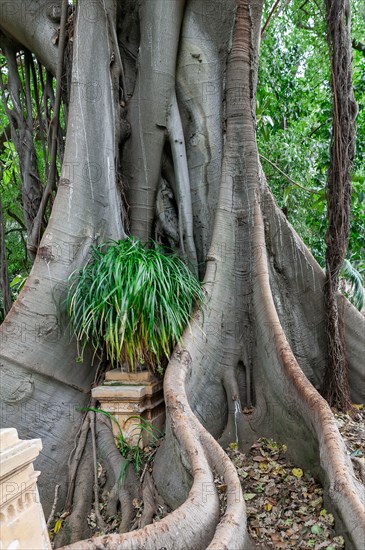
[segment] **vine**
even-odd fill
[[[338,306],[337,295],[339,287],[339,275],[344,261],[349,239],[350,227],[351,192],[351,169],[355,151],[355,121],[357,110],[353,89],[351,60],[350,8],[348,0],[325,0],[327,16],[327,37],[331,59],[331,81],[333,100],[333,115],[332,140],[330,148],[330,162],[327,187],[328,225],[326,236],[326,275],[324,287],[324,296],[326,315],[326,327],[328,356],[323,385],[323,394],[331,406],[343,411],[351,410],[351,404],[345,350],[343,312]]]

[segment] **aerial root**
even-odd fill
[[[110,422],[110,420],[99,414],[96,425],[97,444],[102,461],[107,471],[113,480],[114,484],[108,497],[107,514],[114,516],[120,506],[121,520],[119,528],[119,533],[125,533],[130,531],[134,515],[133,499],[140,497],[140,491],[139,482],[135,473],[132,465],[123,458],[116,446]]]
[[[187,456],[193,479],[193,484],[186,500],[181,506],[159,521],[145,526],[138,530],[123,534],[113,534],[82,541],[64,548],[64,550],[99,550],[103,549],[114,550],[126,550],[141,547],[152,550],[158,547],[164,546],[178,550],[201,550],[202,548],[240,550],[245,548],[246,525],[245,506],[241,488],[235,468],[220,446],[199,422],[191,410],[187,400],[185,388],[185,380],[189,367],[189,354],[186,350],[174,355],[165,374],[165,398],[173,435],[182,451]],[[217,475],[222,476],[227,489],[227,505],[222,517],[220,517],[220,503],[214,480]],[[154,505],[155,496],[151,497],[153,485],[148,479],[144,487],[147,500],[146,514],[141,523],[149,519]],[[185,345],[191,337],[190,331],[184,339]]]
[[[139,528],[142,528],[151,523],[157,511],[157,507],[156,492],[151,474],[147,471],[144,476],[142,490],[142,497],[144,506],[141,518],[140,517]]]
[[[95,412],[91,411],[90,414],[90,427],[92,444],[94,473],[94,481],[93,485],[94,499],[94,506],[95,514],[97,521],[99,529],[105,529],[106,525],[100,513],[99,498],[98,470],[98,465],[96,449],[95,424]]]

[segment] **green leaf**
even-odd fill
[[[327,197],[325,188],[320,190],[315,194],[316,200],[314,201],[314,205],[317,205],[322,202],[326,202]]]
[[[14,277],[10,284],[10,288],[15,288],[13,287],[19,286],[19,291],[24,284],[27,278],[20,275],[18,275]]]
[[[349,260],[345,259],[341,271],[342,276],[350,283],[351,287],[351,296],[349,296],[351,301],[360,312],[363,307],[364,303],[364,282],[362,277],[358,270],[353,266]]]
[[[257,495],[254,493],[244,493],[244,497],[245,501],[249,501],[256,497]]]
[[[311,529],[312,534],[316,535],[320,535],[323,531],[323,529],[320,525],[316,524],[312,526]]]
[[[358,182],[362,184],[364,184],[365,182],[365,176],[354,174],[353,174],[351,179],[353,183]]]

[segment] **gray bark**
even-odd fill
[[[134,532],[78,542],[72,548],[203,548],[248,549],[245,508],[236,472],[215,438],[225,443],[235,440],[241,445],[263,433],[289,441],[289,451],[321,477],[350,548],[359,548],[364,508],[360,484],[356,483],[331,411],[316,390],[321,385],[324,363],[324,312],[322,298],[323,272],[277,208],[261,171],[255,137],[255,97],[262,0],[243,0],[221,3],[190,0],[183,11],[181,2],[142,2],[139,22],[135,2],[125,2],[118,37],[125,69],[131,137],[122,151],[123,178],[128,197],[132,233],[145,241],[152,233],[156,191],[163,173],[172,189],[176,184],[165,134],[171,96],[176,92],[185,140],[192,209],[194,243],[207,294],[203,315],[198,311],[191,328],[183,335],[182,349],[176,348],[165,376],[164,387],[168,416],[165,442],[156,456],[154,478],[159,492],[174,511],[164,519]],[[34,333],[35,323],[53,314],[59,323],[53,299],[58,301],[69,273],[85,261],[90,244],[100,239],[124,236],[114,174],[109,171],[117,157],[115,137],[116,95],[110,79],[111,54],[104,11],[91,25],[82,12],[84,4],[80,1],[75,36],[72,97],[62,177],[51,220],[27,285],[3,326],[9,344],[1,349],[2,375],[6,377],[3,399],[9,412],[6,425],[18,426],[22,434],[42,436],[46,453],[62,464],[78,422],[63,416],[46,430],[45,422],[35,426],[33,413],[28,419],[21,418],[20,406],[35,406],[35,402],[83,403],[93,375],[88,361],[75,365],[76,351],[64,332],[50,345],[43,327],[38,344],[19,341],[14,329],[24,323],[26,337]],[[350,379],[354,400],[364,400],[363,339],[364,322],[345,301]],[[227,487],[227,506],[221,518],[213,472],[223,476]],[[65,473],[55,472],[43,457],[41,482],[54,486]],[[83,86],[92,82],[102,94],[90,96]],[[254,412],[249,420],[242,413],[242,407],[253,402]],[[54,250],[55,245],[62,245],[57,262]],[[63,252],[71,243],[73,252],[69,257]],[[100,179],[95,177],[95,167],[101,167]],[[115,19],[110,0],[110,21]],[[134,60],[140,45],[137,67]],[[236,35],[231,35],[236,20]]]
[[[130,218],[131,234],[138,235],[144,243],[151,236],[155,207],[156,193],[161,171],[162,153],[166,137],[168,111],[172,96],[175,92],[175,70],[181,23],[183,16],[185,2],[181,0],[157,0],[153,2],[143,2],[140,8],[140,30],[141,38],[137,63],[137,77],[133,94],[128,108],[130,123],[135,129],[127,143],[124,158],[124,172],[128,180],[127,200],[131,210]]]
[[[26,2],[22,0],[17,0],[10,2],[7,0],[0,0],[0,27],[8,36],[34,53],[44,66],[55,75],[57,63],[57,48],[53,40],[57,32],[57,24],[59,23],[61,0],[27,0]]]
[[[70,337],[62,306],[69,275],[86,261],[90,245],[112,238],[120,238],[124,235],[121,217],[120,201],[115,182],[115,160],[116,155],[114,105],[109,62],[111,55],[105,14],[101,9],[95,21],[85,11],[89,7],[81,3],[77,15],[76,23],[78,30],[74,44],[73,74],[66,148],[59,186],[50,221],[43,237],[30,275],[19,297],[1,327],[0,349],[2,418],[1,427],[17,426],[20,438],[42,437],[43,449],[36,465],[42,472],[41,495],[46,515],[52,503],[55,485],[61,482],[60,503],[64,497],[68,455],[73,445],[81,416],[78,409],[86,404],[93,376],[90,353],[86,355],[83,363],[78,363],[76,346]],[[103,128],[103,132],[96,132],[96,128]]]

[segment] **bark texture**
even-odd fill
[[[333,123],[327,191],[328,217],[328,227],[326,235],[326,276],[324,288],[324,296],[326,312],[326,326],[328,353],[328,361],[323,384],[323,392],[330,405],[344,411],[351,410],[351,405],[344,335],[344,311],[338,308],[336,296],[339,286],[339,274],[344,261],[349,239],[350,227],[351,193],[351,170],[355,147],[355,119],[357,111],[352,82],[352,54],[350,24],[350,5],[348,0],[335,1],[326,0],[328,42],[331,60],[331,81],[333,96]]]
[[[120,201],[115,179],[115,159],[116,155],[114,101],[110,70],[111,47],[106,15],[101,4],[96,15],[89,14],[88,5],[80,4],[76,19],[77,31],[74,42],[73,74],[66,147],[59,186],[50,221],[43,237],[30,275],[19,297],[1,327],[0,352],[2,417],[2,427],[16,426],[22,438],[41,437],[45,446],[36,465],[42,472],[43,482],[40,487],[46,515],[51,507],[56,483],[61,483],[60,504],[64,498],[66,490],[67,457],[72,448],[81,417],[79,408],[86,405],[93,376],[90,354],[85,357],[84,363],[77,362],[78,355],[75,343],[71,339],[62,310],[68,276],[85,262],[90,246],[100,240],[123,237]],[[115,20],[114,6],[105,3]],[[103,132],[96,132],[95,128],[103,128]]]
[[[286,442],[293,457],[321,477],[332,507],[339,517],[338,528],[352,549],[360,549],[363,539],[364,511],[363,487],[356,478],[329,406],[319,394],[326,360],[324,312],[322,294],[324,274],[276,205],[261,170],[255,137],[255,102],[262,0],[233,0],[226,3],[195,0],[184,3],[163,1],[123,2],[117,24],[114,1],[95,3],[99,10],[93,22],[83,2],[79,2],[75,24],[72,89],[64,164],[52,216],[27,285],[2,327],[9,340],[1,349],[2,375],[5,379],[3,401],[9,412],[6,425],[17,426],[21,435],[42,436],[45,455],[53,453],[59,464],[64,463],[79,418],[62,418],[46,430],[34,425],[34,415],[22,419],[19,405],[34,405],[36,398],[42,402],[83,404],[93,375],[88,361],[83,365],[75,363],[76,350],[64,333],[50,346],[43,332],[37,348],[21,341],[11,331],[26,320],[26,336],[36,320],[56,311],[53,299],[58,300],[70,272],[84,262],[90,244],[100,239],[124,236],[118,188],[118,169],[122,169],[123,192],[129,200],[128,216],[132,233],[146,241],[156,230],[163,239],[171,239],[180,253],[194,262],[205,282],[206,300],[176,349],[165,374],[164,389],[167,411],[166,439],[156,455],[153,478],[159,493],[174,511],[165,518],[135,531],[80,541],[71,540],[68,549],[134,548],[215,549],[248,549],[245,505],[236,471],[217,440],[223,445],[235,441],[241,446],[262,435],[274,436]],[[352,399],[364,401],[364,320],[345,299],[337,296],[345,311],[345,332]],[[120,49],[123,98],[131,130],[130,140],[118,147],[120,107],[119,80],[114,78],[116,42]],[[41,482],[52,487],[64,478],[64,471],[55,471],[43,456]],[[213,480],[221,475],[227,488],[227,506],[220,516],[218,493]],[[55,261],[50,244],[71,242],[73,254]],[[94,81],[99,85],[100,96],[83,95],[83,85]],[[254,406],[252,416],[242,415],[243,406]],[[102,167],[100,178],[96,178],[95,165]],[[39,288],[44,298],[41,306]]]

